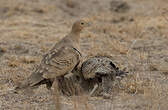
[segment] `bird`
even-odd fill
[[[104,94],[103,92],[104,97],[108,97],[107,96],[110,91],[110,87],[108,86],[112,86],[108,84],[110,84],[110,81],[112,81],[116,78],[122,78],[127,75],[127,72],[120,70],[119,69],[113,62],[111,58],[108,56],[95,56],[93,57],[92,57],[83,62],[81,68],[81,73],[86,81],[85,82],[89,81],[91,78],[91,81],[93,81],[96,83],[93,83],[93,87],[90,93],[90,96],[94,96],[93,95],[98,88],[99,87],[99,83],[101,83],[103,90]]]
[[[45,54],[42,59],[40,63],[36,68],[34,72],[27,78],[22,82],[18,84],[18,86],[14,89],[17,90],[29,87],[36,87],[42,84],[46,84],[47,86],[47,88],[52,88],[51,87],[53,83],[56,79],[58,77],[62,77],[66,75],[67,74],[72,74],[73,69],[77,67],[80,62],[80,60],[82,57],[82,55],[80,49],[79,42],[80,38],[80,34],[84,28],[91,26],[89,21],[84,19],[79,19],[81,20],[77,20],[73,25],[71,30],[69,34],[67,34],[64,38],[54,45],[54,47]]]

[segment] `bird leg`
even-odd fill
[[[70,95],[74,95],[77,94],[77,85],[75,84],[76,82],[76,75],[75,77],[74,73],[70,72],[68,72],[68,74],[64,76],[65,80],[65,85],[66,91],[70,97]]]
[[[112,96],[109,94],[110,90],[109,81],[110,83],[110,77],[109,76],[107,77],[102,77],[102,82],[103,94],[102,92],[103,98],[108,99]]]
[[[59,87],[58,84],[58,80],[59,79],[55,78],[52,85],[52,89],[51,87],[53,94],[54,92],[54,96],[55,94],[58,95],[58,91]]]
[[[58,88],[58,82],[57,78],[55,78],[52,86],[53,88],[52,89],[53,99],[55,103],[55,107],[59,109],[60,109],[60,96]]]
[[[98,84],[96,83],[94,86],[94,87],[90,93],[90,96],[92,96],[98,88]]]

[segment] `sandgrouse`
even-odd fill
[[[105,94],[111,91],[110,90],[111,85],[110,81],[114,80],[116,78],[121,78],[127,75],[127,72],[125,72],[121,70],[119,70],[119,68],[115,66],[115,65],[111,59],[111,58],[107,56],[108,57],[104,56],[97,56],[90,58],[83,62],[81,68],[81,72],[83,75],[84,79],[90,79],[95,80],[96,84],[95,82],[94,87],[90,93],[91,97],[95,92],[97,88],[98,90],[98,86],[100,82],[102,85],[103,91],[103,95],[107,95]]]
[[[79,50],[79,44],[80,34],[81,32],[84,28],[89,26],[89,22],[86,20],[77,20],[73,25],[70,33],[63,38],[60,42],[56,43],[54,47],[46,54],[44,55],[42,60],[40,64],[36,69],[27,79],[20,83],[16,89],[18,89],[30,87],[35,87],[39,85],[39,84],[43,84],[46,83],[48,87],[52,87],[51,86],[53,82],[56,77],[63,76],[71,72],[80,62],[81,56],[82,56]]]

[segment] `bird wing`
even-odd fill
[[[117,71],[117,67],[113,64],[111,59],[106,57],[93,57],[85,61],[82,65],[82,71],[83,75],[85,78],[86,79],[90,78],[94,78],[96,77],[96,73],[98,73],[98,74],[103,76],[104,75],[108,75],[112,74],[110,75],[115,75]]]
[[[47,71],[43,73],[43,77],[46,78],[55,78],[55,77],[64,75],[68,72],[71,72],[75,66],[79,63],[80,59],[80,52],[76,50],[76,49],[71,46],[67,45],[68,46],[62,46],[62,47],[58,49],[58,47],[55,51],[55,49],[52,49],[49,53],[45,55],[42,61],[42,64],[46,70]]]
[[[65,65],[62,63],[64,62],[60,63],[60,64],[63,64],[59,66],[59,62],[61,62],[61,58],[62,60],[64,56],[65,58],[65,55],[67,55],[67,60],[66,58],[65,61],[71,61],[69,60],[68,59],[71,55],[73,59],[74,59],[75,55],[73,57],[72,55],[73,53],[74,52],[69,49],[71,48],[65,49],[63,48],[65,44],[63,43],[57,43],[48,53],[44,55],[40,65],[39,65],[36,67],[34,72],[27,78],[25,80],[18,84],[16,88],[20,89],[25,88],[31,86],[32,86],[32,87],[40,82],[45,79],[43,76],[44,73],[49,73],[47,72],[53,73],[54,71],[58,71],[54,73],[58,74],[56,73],[59,72],[64,72],[60,70],[63,69]],[[71,53],[69,54],[66,53],[69,51],[71,51]],[[54,63],[57,59],[57,63],[54,64]],[[60,68],[56,68],[57,65]],[[67,44],[65,47],[68,46]],[[74,54],[76,54],[75,51]],[[55,68],[54,66],[55,64]]]

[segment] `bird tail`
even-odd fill
[[[43,84],[44,77],[43,79],[42,74],[42,73],[38,71],[33,72],[27,79],[26,79],[18,84],[15,88],[15,90],[26,89],[24,88],[33,87],[31,88],[37,87],[42,83]]]
[[[116,77],[118,79],[122,79],[130,74],[129,73],[129,72],[126,71],[126,68],[122,69],[124,70],[119,70],[119,68],[117,68],[117,72]]]

